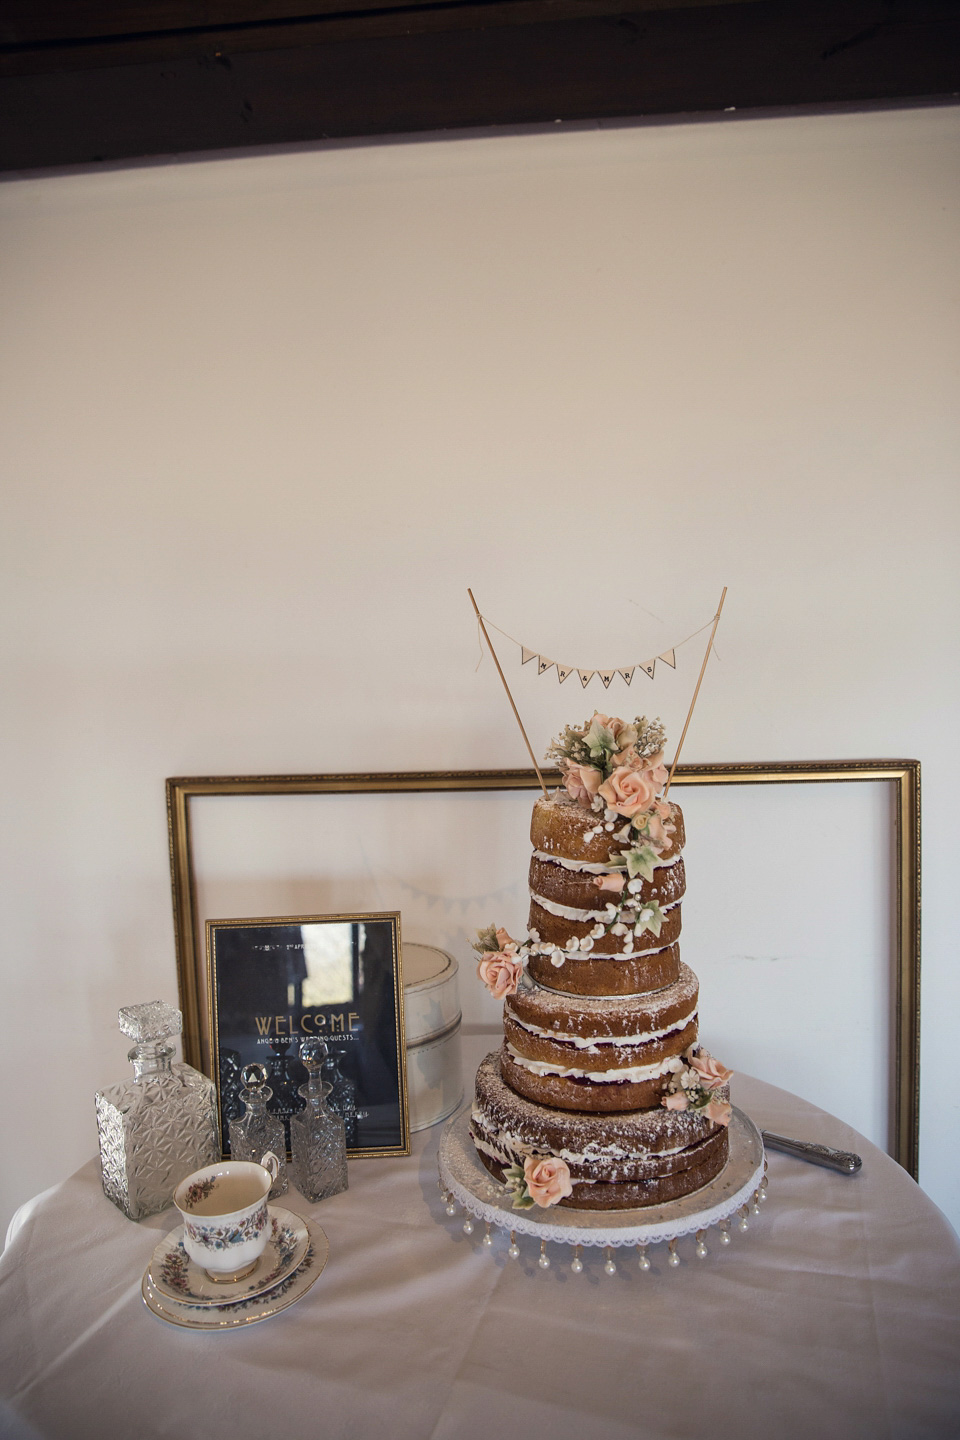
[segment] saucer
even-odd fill
[[[192,1306],[219,1306],[252,1298],[278,1285],[297,1269],[305,1255],[309,1242],[307,1227],[300,1217],[278,1206],[269,1205],[269,1235],[264,1251],[249,1274],[234,1282],[218,1282],[211,1279],[204,1270],[191,1259],[183,1244],[183,1225],[176,1227],[155,1248],[147,1273],[153,1289],[168,1299]]]
[[[191,1304],[172,1299],[157,1290],[150,1277],[150,1268],[144,1273],[141,1289],[144,1304],[160,1319],[177,1326],[197,1330],[220,1330],[258,1323],[296,1303],[312,1286],[325,1266],[329,1250],[327,1238],[323,1230],[312,1221],[306,1219],[305,1224],[308,1234],[307,1248],[299,1267],[270,1289],[259,1294],[217,1304]]]

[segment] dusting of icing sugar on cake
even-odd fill
[[[568,727],[549,753],[563,776],[563,790],[537,799],[532,810],[529,933],[520,940],[493,924],[477,934],[478,974],[494,996],[504,1000],[504,1044],[479,1070],[471,1130],[480,1160],[512,1195],[515,1209],[555,1204],[592,1209],[625,1208],[664,1203],[694,1192],[719,1174],[727,1158],[728,1071],[701,1049],[698,1036],[698,982],[679,957],[682,900],[685,892],[684,831],[681,808],[664,800],[663,730],[658,721],[627,722],[597,713],[583,727]]]

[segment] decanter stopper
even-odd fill
[[[302,1041],[300,1059],[308,1074],[307,1084],[298,1089],[305,1102],[305,1109],[290,1117],[291,1142],[295,1183],[306,1199],[315,1202],[347,1190],[348,1184],[345,1125],[343,1119],[328,1108],[326,1100],[332,1088],[320,1075],[328,1055],[326,1043],[317,1037]]]
[[[171,1203],[174,1188],[185,1175],[221,1158],[215,1086],[210,1079],[183,1062],[172,1062],[176,1047],[169,1041],[183,1030],[181,1011],[163,1001],[121,1008],[118,1017],[120,1030],[135,1042],[127,1057],[133,1062],[134,1076],[96,1093],[96,1108],[104,1193],[131,1219],[138,1220],[160,1211]]]
[[[233,1159],[259,1163],[266,1152],[271,1150],[280,1160],[280,1171],[268,1195],[272,1200],[287,1192],[288,1180],[286,1160],[286,1142],[283,1124],[279,1117],[268,1112],[267,1105],[274,1092],[267,1083],[267,1070],[262,1064],[254,1063],[244,1067],[241,1073],[243,1087],[239,1098],[246,1105],[245,1114],[229,1123],[230,1152]]]

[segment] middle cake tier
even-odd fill
[[[556,993],[527,980],[504,1004],[503,1080],[517,1093],[532,1101],[564,1110],[607,1113],[658,1107],[670,1076],[680,1066],[683,1053],[697,1041],[698,980],[691,970],[681,963],[678,980],[653,994],[599,998]]]

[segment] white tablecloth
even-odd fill
[[[410,1159],[350,1162],[350,1191],[314,1207],[292,1192],[287,1204],[319,1220],[331,1241],[328,1266],[304,1300],[260,1325],[211,1335],[173,1328],[146,1311],[140,1295],[140,1278],[159,1236],[175,1226],[175,1211],[133,1225],[103,1197],[95,1160],[17,1213],[0,1269],[0,1435],[88,1440],[159,1436],[203,1440],[368,1440],[574,1440],[687,1437],[691,1440],[901,1440],[960,1436],[960,1245],[942,1214],[899,1167],[844,1124],[779,1089],[739,1076],[733,1098],[763,1128],[860,1151],[864,1170],[852,1179],[772,1153],[769,1196],[748,1232],[722,1248],[711,1231],[708,1258],[695,1259],[692,1238],[680,1242],[681,1267],[667,1267],[665,1246],[652,1252],[653,1270],[641,1275],[631,1251],[618,1252],[616,1276],[604,1275],[601,1254],[593,1251],[579,1277],[569,1271],[569,1250],[555,1246],[550,1270],[538,1269],[536,1243],[525,1240],[520,1261],[510,1261],[502,1235],[491,1253],[445,1214],[435,1178],[439,1126],[416,1137]],[[464,1047],[471,1069],[492,1041],[475,1037]]]

